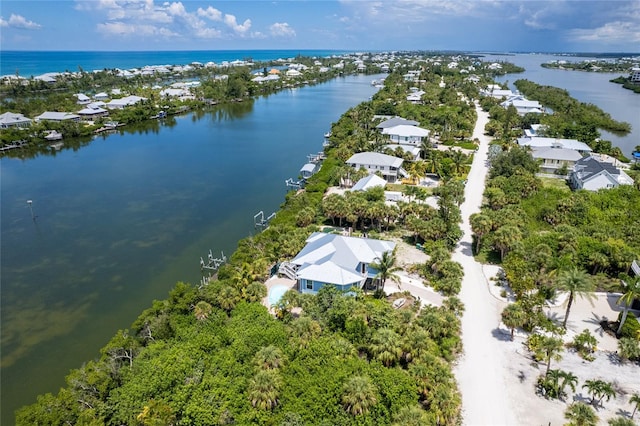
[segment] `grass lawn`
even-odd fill
[[[542,181],[543,185],[543,187],[548,188],[554,188],[562,190],[566,190],[567,192],[571,191],[571,190],[568,184],[565,179],[542,177],[538,178]]]

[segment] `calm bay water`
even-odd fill
[[[582,102],[591,103],[596,105],[609,114],[616,120],[628,122],[632,127],[632,132],[625,136],[618,136],[602,131],[602,138],[611,141],[614,146],[618,146],[628,158],[636,145],[640,145],[640,95],[624,88],[620,85],[609,82],[612,78],[620,77],[621,73],[596,73],[548,69],[540,66],[542,63],[554,60],[565,60],[575,62],[594,58],[531,54],[519,54],[517,55],[488,55],[482,60],[499,60],[511,62],[527,69],[524,73],[506,75],[495,79],[500,82],[513,82],[519,79],[527,79],[543,85],[548,85],[565,89],[575,98]],[[511,83],[511,90],[516,90]]]
[[[308,154],[321,151],[323,135],[345,110],[369,98],[377,90],[369,84],[375,76],[349,76],[315,86],[286,91],[265,98],[221,108],[213,112],[184,115],[158,130],[151,122],[148,130],[106,136],[78,150],[62,150],[54,156],[41,156],[26,161],[1,158],[2,342],[2,423],[11,425],[15,408],[33,402],[38,394],[57,391],[69,370],[98,355],[98,351],[119,328],[126,328],[155,299],[164,299],[177,281],[197,283],[200,278],[199,259],[212,249],[215,255],[233,253],[238,240],[253,233],[253,215],[262,209],[267,214],[278,209],[284,199],[286,178],[296,177]],[[32,220],[27,200],[31,200],[36,222]]]

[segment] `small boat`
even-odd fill
[[[394,309],[398,309],[404,305],[406,301],[406,299],[404,298],[399,298],[394,301],[392,305]]]

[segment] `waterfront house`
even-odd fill
[[[16,127],[23,128],[28,127],[32,124],[32,120],[19,113],[6,112],[0,115],[0,128],[5,129]]]
[[[387,128],[394,127],[400,125],[418,126],[419,122],[412,120],[408,120],[401,117],[396,116],[385,120],[378,124],[375,128],[381,131]]]
[[[53,121],[57,122],[68,121],[79,122],[81,117],[79,115],[67,112],[55,112],[47,111],[36,117],[35,116],[35,121]]]
[[[365,238],[360,238],[327,233],[315,232],[309,236],[303,249],[291,261],[281,265],[280,272],[296,280],[298,289],[302,293],[316,294],[322,287],[329,285],[346,292],[356,288],[370,287],[378,271],[370,265],[380,259],[385,252],[392,252],[396,246],[395,242]]]
[[[562,148],[575,150],[584,155],[591,154],[592,150],[586,143],[572,139],[567,139],[543,137],[523,137],[517,139],[518,145],[522,147],[530,147],[531,149],[542,148],[550,148],[554,146]]]
[[[529,138],[536,137],[541,137],[541,133],[546,129],[546,126],[542,124],[531,124],[529,128],[524,130],[524,135]]]
[[[82,117],[83,120],[94,120],[101,117],[107,116],[110,113],[106,109],[90,104],[87,107],[77,112],[78,115]]]
[[[577,161],[569,177],[569,181],[573,189],[583,189],[591,191],[596,191],[607,188],[614,188],[623,185],[633,185],[633,179],[622,170],[611,163],[600,161],[595,156],[588,156]]]
[[[632,67],[630,71],[629,78],[630,82],[635,83],[640,83],[640,67]]]
[[[388,135],[390,139],[393,143],[406,145],[419,146],[421,145],[424,138],[428,138],[430,131],[413,125],[405,125],[401,124],[393,127],[387,127],[382,130],[382,135]]]
[[[345,163],[357,170],[364,168],[369,174],[380,173],[385,180],[390,183],[395,183],[399,177],[406,177],[409,175],[401,168],[403,161],[403,159],[381,153],[373,152],[363,152],[352,155]]]
[[[572,170],[577,161],[578,161],[584,157],[577,150],[562,148],[559,144],[548,148],[545,147],[533,149],[531,153],[533,158],[540,161],[540,172],[545,173],[556,174],[561,168],[566,168],[568,172]]]
[[[147,99],[142,97],[131,95],[126,97],[117,99],[113,99],[105,105],[109,109],[123,109],[128,106],[133,105],[139,102],[146,100]]]
[[[506,109],[510,106],[514,106],[516,108],[518,115],[522,116],[528,113],[540,114],[544,112],[543,106],[537,101],[532,101],[527,99],[522,95],[514,95],[499,104]]]

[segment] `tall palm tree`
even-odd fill
[[[562,358],[561,353],[564,348],[564,345],[562,339],[556,337],[550,336],[541,336],[540,343],[538,348],[540,357],[546,363],[546,367],[545,376],[549,372],[552,359],[558,361]]]
[[[377,403],[376,390],[375,386],[372,384],[368,377],[360,376],[354,376],[345,383],[343,391],[342,402],[345,409],[351,414],[355,416],[364,415]]]
[[[568,426],[597,426],[598,422],[598,417],[593,409],[589,406],[581,402],[577,402],[570,405],[564,413],[564,417],[569,420]]]
[[[419,426],[429,424],[429,418],[426,411],[418,405],[412,406],[405,406],[400,409],[393,417],[393,421],[392,426]]]
[[[590,276],[585,271],[581,270],[576,267],[572,267],[571,269],[563,271],[558,275],[556,282],[558,289],[569,292],[569,297],[567,302],[567,306],[562,326],[566,329],[566,325],[572,304],[576,296],[585,297],[590,301],[596,296],[593,294],[594,286]]]
[[[481,213],[475,213],[470,216],[470,224],[473,232],[476,238],[475,252],[478,253],[481,245],[482,237],[490,232],[493,226],[493,224],[489,216]]]
[[[633,419],[636,412],[636,411],[640,409],[640,393],[637,392],[633,393],[628,402],[632,404],[634,408],[631,417],[631,419]]]
[[[375,277],[378,282],[382,284],[382,290],[384,290],[385,283],[389,279],[399,284],[400,282],[400,277],[395,273],[403,269],[402,268],[395,266],[396,260],[394,251],[385,251],[381,257],[376,258],[374,262],[369,265],[378,271]]]
[[[522,236],[521,232],[518,227],[511,225],[504,225],[496,230],[493,236],[493,244],[495,248],[499,250],[500,254],[501,260],[504,260],[504,257],[508,250],[512,248],[521,240]]]
[[[622,281],[624,292],[616,302],[617,305],[624,304],[624,308],[620,323],[616,333],[619,335],[625,322],[628,315],[628,312],[636,298],[640,298],[640,277],[636,277],[628,284],[624,281]]]
[[[281,380],[277,370],[259,370],[250,382],[248,392],[250,401],[253,406],[259,409],[266,410],[272,410],[278,403],[278,398],[281,385]]]
[[[507,306],[502,312],[501,316],[502,318],[502,322],[509,328],[511,332],[510,336],[512,341],[514,340],[514,332],[515,328],[522,327],[525,323],[527,319],[527,316],[521,305],[518,303],[512,303]]]
[[[601,406],[602,401],[605,397],[608,402],[611,397],[615,397],[616,392],[612,384],[599,379],[595,379],[591,380],[586,380],[582,387],[587,389],[591,397],[591,404],[595,407]]]

